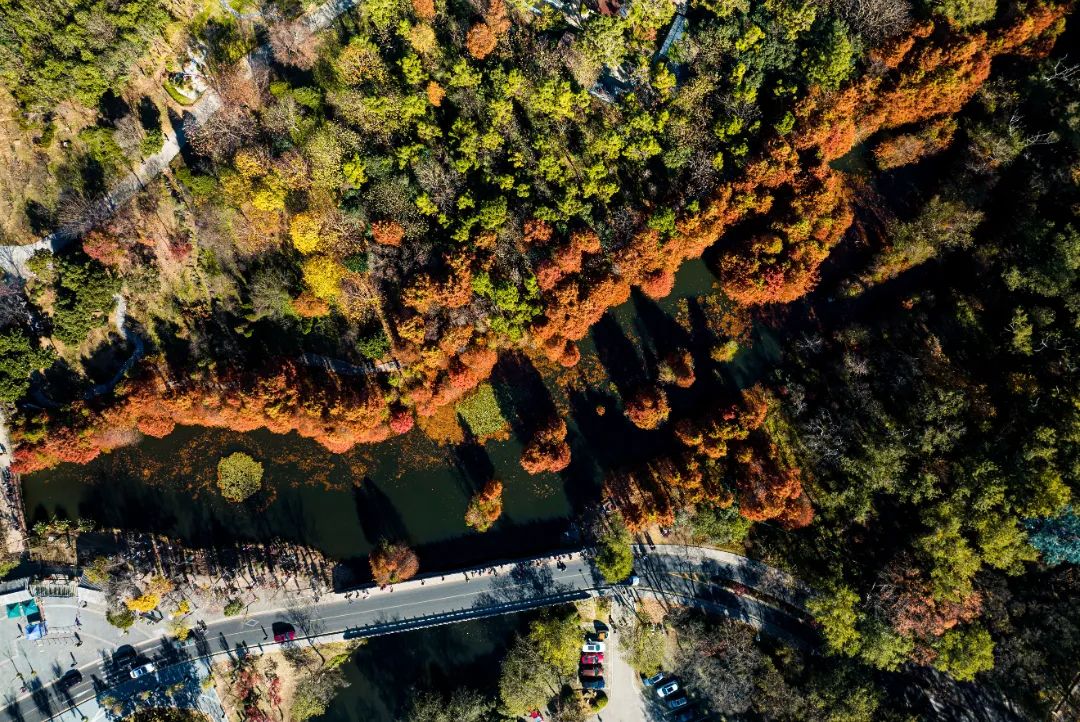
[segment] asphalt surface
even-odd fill
[[[692,604],[724,614],[781,636],[806,640],[807,631],[798,614],[730,590],[725,580],[746,578],[744,566],[757,563],[720,552],[715,559],[687,553],[686,547],[661,547],[638,555],[635,567],[640,578],[639,586],[602,587],[588,559],[580,552],[560,559],[529,560],[482,570],[431,576],[382,590],[369,588],[347,594],[331,594],[308,604],[209,622],[182,645],[164,636],[124,647],[98,649],[99,660],[80,666],[83,682],[61,691],[53,679],[32,681],[30,693],[0,701],[5,717],[16,722],[41,722],[102,692],[124,700],[142,692],[151,692],[195,676],[195,660],[213,655],[259,651],[273,647],[275,632],[292,629],[298,644],[315,637],[360,638],[511,612],[583,598],[600,587],[600,594],[614,594],[632,605],[634,596],[655,595],[679,604]],[[151,660],[159,671],[140,680],[130,680],[129,669]]]
[[[301,644],[304,638],[344,633],[345,638],[371,636],[539,606],[561,599],[586,596],[583,591],[596,585],[589,562],[576,553],[572,560],[556,562],[547,560],[506,566],[497,574],[469,572],[435,576],[395,586],[392,591],[372,589],[365,598],[363,592],[325,596],[316,603],[210,622],[182,646],[165,637],[100,651],[100,660],[79,667],[83,681],[62,691],[53,680],[31,686],[32,692],[13,699],[4,699],[0,707],[7,719],[17,722],[40,722],[96,696],[99,691],[111,689],[110,695],[127,697],[142,691],[167,686],[184,677],[193,666],[191,660],[204,656],[272,647],[274,633],[288,624]],[[128,676],[131,668],[151,660],[160,671],[135,682]]]

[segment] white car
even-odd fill
[[[606,645],[602,642],[586,642],[582,647],[582,652],[593,654],[605,652]]]
[[[665,698],[671,695],[680,689],[678,682],[672,681],[665,685],[657,688],[657,695],[661,698]]]
[[[152,663],[147,663],[134,668],[130,672],[131,679],[138,679],[144,676],[152,673],[156,671],[156,666]]]

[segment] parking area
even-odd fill
[[[645,708],[644,715],[639,719],[648,720],[664,720],[668,722],[702,722],[709,717],[693,699],[693,691],[685,688],[682,681],[677,675],[667,672],[661,672],[653,677],[641,680],[642,686],[641,695]]]

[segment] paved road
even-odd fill
[[[51,682],[65,670],[59,670],[41,687],[18,698],[4,700],[2,708],[13,722],[39,722],[95,696],[98,691],[116,687],[114,694],[127,697],[135,693],[168,685],[194,668],[192,660],[210,655],[262,650],[273,645],[274,624],[291,624],[298,637],[328,640],[374,636],[559,603],[597,593],[624,595],[631,603],[634,595],[655,595],[677,604],[693,604],[717,611],[787,637],[806,633],[796,615],[745,595],[730,593],[719,580],[736,576],[743,578],[755,562],[729,553],[660,546],[637,559],[637,568],[642,580],[639,587],[603,587],[584,554],[511,563],[481,571],[460,572],[410,581],[386,590],[370,588],[348,594],[329,594],[314,602],[244,617],[223,618],[208,623],[205,630],[181,647],[164,637],[132,644],[136,655],[118,662],[111,647],[98,649],[100,658],[79,668],[85,680],[62,696]],[[163,672],[134,684],[126,674],[135,661],[153,660]]]
[[[190,666],[190,659],[201,656],[234,652],[247,648],[257,650],[273,645],[274,623],[292,624],[298,637],[357,638],[529,608],[586,596],[585,590],[595,586],[590,564],[578,553],[561,568],[553,560],[504,565],[496,575],[471,572],[429,577],[395,586],[392,591],[372,589],[345,598],[344,594],[327,595],[315,603],[242,617],[225,618],[209,623],[199,637],[181,648],[164,637],[132,645],[139,658],[152,660],[172,676],[184,676],[173,667]],[[119,686],[122,693],[129,694],[168,682],[157,677],[133,685],[126,673],[134,663],[132,659],[115,663],[112,649],[101,649],[99,660],[79,667],[84,681],[69,690],[67,696],[59,693],[52,681],[60,674],[53,674],[43,687],[16,699],[3,700],[0,707],[14,722],[39,722],[95,696],[98,690]]]

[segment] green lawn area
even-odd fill
[[[476,438],[481,441],[494,437],[502,433],[508,427],[508,422],[500,410],[492,385],[487,382],[478,387],[474,392],[457,404],[456,410]]]

